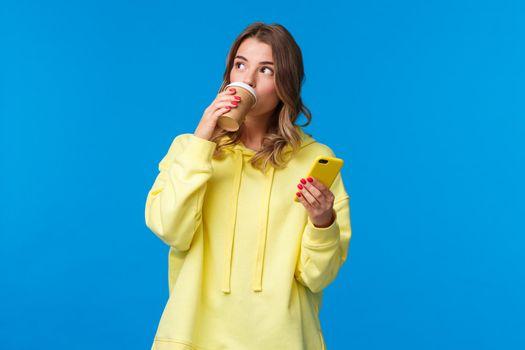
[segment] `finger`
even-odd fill
[[[308,181],[303,185],[306,190],[320,202],[326,201],[325,200],[324,195],[314,184],[314,182],[310,182]]]
[[[215,103],[214,106],[214,113],[219,112],[217,111],[222,111],[221,115],[224,111],[228,111],[236,107],[236,106],[228,102],[221,102],[219,103]]]
[[[317,179],[313,177],[309,177],[307,180],[307,183],[310,183],[318,189],[326,198],[330,198],[333,194],[330,189]],[[308,180],[311,179],[312,181]]]
[[[307,183],[309,183],[313,185],[322,192],[325,193],[328,188],[320,181],[316,178],[311,176],[307,178]]]
[[[296,194],[300,203],[302,203],[305,208],[309,211],[313,210],[314,209],[311,205],[304,197],[300,191],[296,193]]]
[[[215,101],[215,103],[225,102],[229,102],[229,103],[233,102],[240,103],[241,97],[242,96],[236,95],[225,95],[227,96],[222,96],[218,97]]]
[[[222,115],[226,113],[232,109],[228,106],[225,107],[219,108],[215,110],[212,114],[212,118],[218,118]]]
[[[233,108],[237,107],[238,103],[233,103],[236,101],[228,100],[223,100],[225,101],[220,101],[216,102],[216,105],[219,107],[223,107],[230,106],[228,107]]]
[[[230,87],[226,89],[219,93],[219,95],[231,95],[236,93],[236,89],[234,87]]]
[[[300,191],[302,195],[311,206],[315,208],[316,207],[320,205],[320,202],[307,190],[306,190],[303,185],[303,189],[300,190]]]
[[[237,106],[240,102],[240,96],[236,95],[222,95],[224,96],[219,96],[214,100],[212,104],[214,109],[220,108],[224,106],[228,105],[233,108]]]

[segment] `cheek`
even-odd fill
[[[242,81],[242,77],[240,76],[239,72],[238,72],[234,69],[233,68],[230,72],[230,81]]]
[[[264,95],[262,95],[265,101],[270,104],[274,104],[275,102],[279,100],[276,90],[273,88],[274,89],[266,90],[264,93]]]
[[[272,101],[278,99],[275,85],[271,82],[260,89],[259,94],[260,92],[260,96],[264,97],[265,100],[270,100]]]

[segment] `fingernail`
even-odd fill
[[[235,96],[233,97],[237,100],[241,100],[241,97],[239,96]]]
[[[303,186],[300,184],[299,184],[296,186],[300,189],[303,189]]]
[[[302,182],[300,183],[306,184],[306,180],[302,178],[300,181]]]
[[[297,197],[301,197],[301,193],[299,192],[297,192],[296,195]]]
[[[307,179],[309,182],[313,182],[313,178],[312,177],[308,177]]]

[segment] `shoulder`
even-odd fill
[[[185,148],[187,144],[190,137],[190,134],[186,133],[182,134],[179,134],[174,137],[171,141],[162,161],[165,161],[173,157],[173,155],[179,153],[180,151],[181,150]]]
[[[311,143],[303,147],[300,152],[302,158],[314,159],[318,156],[323,156],[334,157],[336,156],[332,148],[325,144],[317,141],[312,143]]]
[[[192,133],[183,133],[175,136],[172,140],[170,145],[161,162],[163,163],[168,162],[172,160],[178,155],[182,155],[188,153],[187,156],[190,156],[194,154],[199,155],[204,154],[209,155],[215,150],[216,146],[215,142],[210,141],[196,136]]]
[[[311,134],[306,132],[303,128],[297,128],[301,136],[301,140],[300,153],[307,154],[315,154],[315,156],[329,156],[333,157],[335,155],[331,147],[315,138]]]
[[[319,155],[330,156],[335,156],[335,154],[331,147],[323,143],[318,142],[314,142],[316,143],[312,144],[313,148]]]
[[[174,147],[180,146],[184,146],[185,145],[189,142],[190,138],[195,137],[195,135],[188,133],[182,133],[184,134],[179,134],[174,137],[171,143],[170,148],[170,149]]]
[[[185,150],[187,146],[197,147],[198,149],[203,148],[209,149],[211,148],[215,148],[216,144],[210,140],[204,139],[194,135],[193,133],[182,133],[184,134],[179,134],[174,137],[169,148],[168,153],[177,152],[183,150]]]

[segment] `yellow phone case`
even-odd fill
[[[306,177],[310,176],[318,180],[322,183],[328,188],[330,188],[333,182],[339,173],[344,163],[342,159],[334,157],[322,156],[318,156],[313,163]],[[294,196],[294,201],[299,202],[298,197]]]

